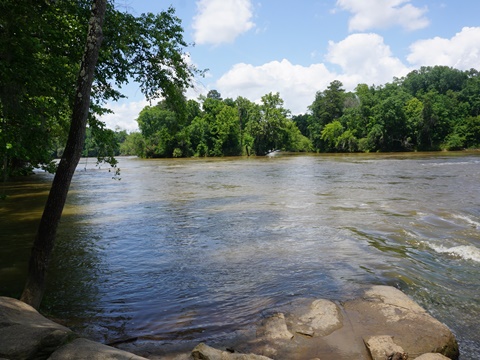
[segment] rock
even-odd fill
[[[293,338],[293,334],[288,330],[284,314],[280,313],[276,313],[263,321],[257,332],[257,337],[262,338],[268,340],[289,340]]]
[[[350,301],[344,304],[344,309],[356,333],[360,334],[363,338],[388,334],[395,339],[395,344],[403,348],[410,358],[414,358],[426,353],[440,353],[452,359],[458,359],[459,354],[458,345],[452,332],[443,324],[431,316],[421,307],[398,289],[386,286],[374,286],[366,291],[363,298]]]
[[[298,322],[295,327],[296,332],[310,336],[316,335],[321,336],[325,336],[342,327],[342,316],[336,304],[328,300],[323,299],[319,299],[312,302],[308,311],[299,317]]]
[[[47,360],[63,360],[65,359],[74,360],[146,360],[147,359],[128,352],[85,339],[79,338],[60,348],[51,355]]]
[[[40,315],[34,308],[18,300],[0,296],[0,358],[4,357],[10,359],[26,359],[30,358],[45,359],[56,349],[75,337],[74,333],[67,328],[53,322]]]
[[[152,359],[240,360],[267,360],[271,358],[292,360],[315,359],[402,360],[406,359],[433,360],[458,359],[459,353],[455,337],[447,327],[432,317],[420,306],[399,290],[385,286],[373,286],[365,291],[362,297],[342,303],[319,299],[295,308],[290,314],[277,313],[263,320],[256,329],[252,328],[231,343],[222,343],[219,347],[240,350],[241,353],[218,350],[203,344],[196,346],[192,352],[193,342],[183,348],[175,348],[175,352],[162,347],[159,351],[143,351]],[[17,300],[0,297],[0,359],[46,359],[50,356],[49,360],[70,359],[74,360],[145,359],[128,352],[82,339],[66,328],[46,319],[32,308]],[[136,341],[132,351],[141,351],[142,344]]]
[[[449,360],[449,358],[445,357],[445,356],[438,353],[426,353],[428,354],[424,354],[414,359],[417,360]]]
[[[401,347],[396,344],[391,336],[383,335],[385,336],[374,336],[363,339],[371,355],[373,360],[384,360],[386,359],[405,360],[407,359],[406,355],[404,351]]]
[[[192,356],[194,360],[272,360],[272,359],[261,355],[233,353],[216,349],[209,346],[203,343],[201,343],[192,350]]]

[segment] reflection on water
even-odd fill
[[[32,178],[22,178],[12,182],[1,184],[1,193],[9,196],[4,200],[0,200],[0,295],[7,295],[16,297],[20,296],[25,280],[28,261],[34,236],[49,189],[49,184],[42,176],[42,179]]]
[[[44,309],[90,337],[107,342],[135,337],[170,340],[194,339],[200,341],[215,337],[228,337],[232,330],[248,327],[270,311],[284,309],[305,298],[348,299],[355,295],[362,284],[387,284],[399,287],[453,329],[460,341],[463,359],[472,359],[480,352],[478,280],[480,273],[480,195],[477,188],[480,175],[480,156],[474,153],[450,154],[424,154],[308,156],[279,156],[272,158],[250,158],[159,160],[120,159],[123,180],[114,182],[106,171],[91,168],[76,174],[59,231]],[[31,241],[50,179],[48,175],[39,174],[27,181],[7,183],[7,193],[12,194],[1,207],[1,294],[15,296],[21,289]]]

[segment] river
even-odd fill
[[[257,158],[181,159],[144,160],[120,157],[121,180],[114,180],[105,167],[96,168],[92,159],[83,159],[75,175],[60,227],[50,270],[43,311],[88,337],[107,343],[135,337],[160,341],[186,340],[203,341],[214,338],[228,338],[233,332],[249,327],[270,312],[288,307],[303,299],[322,298],[342,301],[356,296],[363,285],[386,284],[398,287],[452,329],[460,343],[461,359],[477,359],[480,352],[480,152],[454,153],[361,154],[349,155],[285,155]],[[7,199],[0,202],[0,295],[19,296],[24,281],[31,244],[52,178],[50,174],[39,174],[3,184]]]

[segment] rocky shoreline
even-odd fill
[[[65,359],[78,360],[82,359],[105,360],[111,359],[220,360],[266,360],[270,359],[301,360],[340,360],[344,359],[369,360],[402,360],[409,359],[428,360],[459,359],[458,343],[451,331],[398,289],[387,286],[372,286],[365,290],[363,296],[340,304],[324,299],[315,300],[305,307],[288,314],[276,313],[260,321],[253,335],[234,342],[213,347],[203,343],[174,352],[160,344],[152,345],[137,343],[120,344],[117,348],[105,345],[82,338],[67,328],[49,320],[27,305],[15,299],[0,297],[0,359],[43,359],[58,360]]]

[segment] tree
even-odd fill
[[[84,144],[87,122],[92,126],[101,125],[96,122],[94,115],[107,111],[100,106],[107,99],[117,99],[122,96],[118,88],[130,79],[136,80],[147,99],[163,96],[169,104],[183,115],[186,111],[183,90],[191,84],[191,77],[196,70],[187,64],[183,49],[187,46],[183,39],[183,30],[179,24],[180,20],[174,16],[174,10],[170,8],[158,15],[144,14],[137,18],[129,14],[116,11],[111,0],[92,0],[91,13],[86,46],[79,66],[71,64],[75,56],[67,57],[66,65],[70,70],[74,69],[78,70],[77,84],[74,88],[69,76],[56,81],[60,82],[65,81],[64,87],[77,89],[73,95],[67,99],[72,99],[72,106],[68,103],[60,109],[71,115],[70,129],[66,146],[57,170],[35,239],[29,264],[28,277],[21,299],[35,307],[39,307],[45,288],[45,274],[54,244],[56,231],[67,195],[69,186]],[[64,6],[60,12],[69,10],[82,20],[82,6],[88,2],[54,1],[45,1],[46,14],[56,13],[60,6]],[[64,99],[55,92],[49,92],[53,86],[49,86],[44,92],[52,96],[54,100],[61,102]],[[54,25],[46,24],[42,16],[44,22],[38,28],[51,30]],[[28,81],[22,89],[29,94]],[[52,54],[52,59],[56,59],[59,54]],[[75,35],[79,35],[80,31],[75,30]],[[60,37],[60,43],[66,40]]]
[[[441,94],[446,94],[448,90],[459,91],[464,87],[468,77],[467,73],[456,69],[445,66],[435,66],[433,67],[421,67],[419,70],[415,70],[411,72],[404,78],[400,80],[405,90],[414,96],[421,96],[430,91],[435,91]]]
[[[0,154],[2,161],[1,166],[5,179],[8,175],[29,172],[30,168],[43,166],[47,169],[52,169],[51,162],[58,141],[64,145],[68,132],[68,127],[73,101],[73,89],[81,55],[81,47],[77,47],[80,24],[77,16],[68,10],[68,1],[59,1],[54,7],[50,1],[24,0],[20,1],[2,0],[0,4]]]
[[[161,157],[172,157],[174,149],[176,148],[176,140],[175,138],[181,127],[176,113],[169,109],[165,101],[163,101],[155,106],[147,106],[141,111],[137,119],[138,124],[146,144],[145,151],[145,156],[150,158]]]
[[[213,156],[230,156],[241,155],[241,144],[239,123],[238,116],[238,111],[233,107],[226,105],[225,104],[216,117],[212,127],[214,140]]]
[[[406,119],[404,110],[406,101],[409,96],[400,89],[390,92],[384,100],[379,101],[375,109],[374,117],[376,120],[376,124],[382,124],[384,136],[382,146],[380,150],[385,151],[396,151],[405,150],[405,145],[407,142]]]
[[[272,150],[285,148],[285,137],[289,119],[287,119],[288,111],[283,106],[284,103],[279,94],[280,93],[270,93],[265,95],[261,99],[262,103],[259,107],[259,111],[258,116],[252,118],[247,127],[250,134],[254,140],[253,147],[255,154],[260,155],[264,155]]]
[[[470,111],[470,115],[474,117],[480,115],[480,72],[474,69],[470,69],[467,73],[468,78],[465,86],[460,93],[461,100],[469,105]]]
[[[465,139],[464,147],[469,148],[480,148],[480,115],[473,117],[474,116],[468,117],[461,123],[459,125],[458,123],[459,129],[456,131],[462,135]]]
[[[145,157],[145,141],[143,137],[140,132],[132,132],[126,136],[125,140],[120,145],[120,155],[135,155],[139,157]]]
[[[207,98],[211,99],[220,100],[220,101],[223,100],[221,94],[216,90],[210,90],[207,94]]]
[[[309,119],[311,115],[309,114],[300,114],[292,116],[292,120],[296,125],[300,131],[303,136],[309,137],[309,134],[308,125],[310,121]]]
[[[309,134],[314,146],[318,150],[324,150],[321,135],[323,128],[328,124],[341,117],[343,114],[345,98],[345,90],[341,88],[344,86],[340,81],[334,80],[329,85],[326,90],[317,92],[315,99],[309,107],[311,114],[309,118],[310,122],[308,126]]]
[[[94,0],[92,7],[92,13],[84,52],[77,81],[76,93],[68,139],[64,154],[59,164],[45,207],[35,239],[30,260],[26,284],[20,299],[35,308],[39,308],[45,289],[45,280],[46,272],[55,241],[55,236],[73,175],[80,158],[84,143],[87,121],[90,105],[90,98],[95,68],[98,58],[103,35],[102,30],[107,4],[107,0]]]
[[[82,152],[82,156],[87,157],[96,157],[98,162],[104,161],[108,158],[110,164],[116,163],[114,157],[119,155],[120,151],[119,152],[120,143],[125,141],[126,131],[120,132],[116,132],[113,130],[106,128],[103,123],[99,122],[98,126],[93,126],[87,127],[84,147]]]
[[[204,116],[196,116],[188,127],[188,132],[190,135],[190,142],[192,150],[195,156],[203,157],[208,156],[213,146],[212,142],[211,125]]]
[[[325,151],[333,151],[337,148],[338,140],[343,133],[344,132],[344,128],[338,119],[334,121],[327,124],[323,129],[321,133],[321,140],[324,141],[326,146]]]
[[[82,48],[78,46],[87,30],[91,1],[49,0],[1,0],[0,5],[0,94],[0,151],[1,165],[4,176],[36,167],[44,167],[54,171],[54,167],[50,166],[58,147],[63,148],[67,138],[75,94],[75,83],[82,55]],[[149,100],[162,95],[179,114],[184,110],[184,102],[181,98],[181,93],[188,84],[187,78],[197,70],[187,64],[187,56],[183,50],[187,45],[183,39],[183,30],[172,8],[157,14],[148,13],[137,16],[116,10],[113,0],[108,0],[103,28],[104,38],[100,51],[92,87],[90,114],[88,120],[90,128],[98,127],[97,134],[105,129],[94,117],[109,111],[103,107],[107,100],[117,100],[122,97],[121,85],[134,80]],[[178,92],[177,96],[166,96]]]
[[[421,132],[423,107],[423,103],[417,98],[413,97],[406,102],[404,106],[404,110],[406,121],[406,129],[408,138],[410,139],[415,147],[418,147],[421,141]]]

